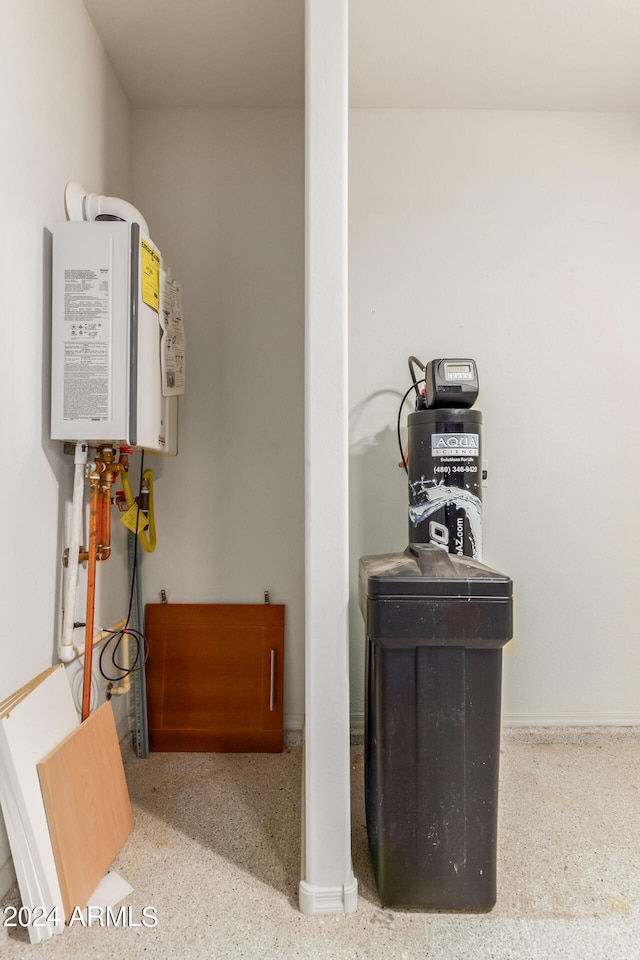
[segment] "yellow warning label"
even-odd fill
[[[156,311],[159,311],[160,279],[160,254],[148,243],[143,238],[141,241],[141,264],[142,300]]]
[[[137,504],[133,504],[120,518],[121,522],[133,533],[139,533],[145,529],[149,524],[148,518],[144,513],[140,511]]]

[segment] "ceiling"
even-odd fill
[[[350,0],[350,103],[357,107],[552,110],[640,111],[640,2],[634,0],[414,0]],[[83,0],[131,102],[138,106],[213,106],[280,107],[301,106],[304,101],[304,0]]]

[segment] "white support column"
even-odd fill
[[[307,914],[356,910],[357,886],[351,863],[348,653],[348,406],[347,383],[347,262],[348,0],[306,0],[306,649],[306,700],[303,802],[302,874],[299,893],[300,910]]]

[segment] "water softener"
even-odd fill
[[[406,463],[409,483],[409,543],[434,543],[453,554],[482,559],[482,504],[481,411],[470,409],[477,399],[479,387],[476,365],[473,359],[438,359],[430,361],[424,369],[424,388],[420,390],[413,372],[413,363],[421,363],[412,357],[409,362],[416,393],[416,409],[408,418],[408,458]]]
[[[436,359],[425,366],[413,356],[409,362],[413,383],[399,407],[398,436],[409,483],[409,544],[403,553],[379,554],[360,558],[359,599],[366,632],[365,702],[365,801],[368,842],[381,903],[391,908],[480,912],[492,909],[497,895],[497,826],[501,712],[502,648],[512,636],[512,580],[479,562],[482,534],[481,499],[481,414],[471,408],[479,394],[475,361],[467,359]],[[409,417],[408,457],[403,453],[399,412],[412,389],[416,396],[415,411]],[[420,381],[415,377],[414,364],[420,368]]]

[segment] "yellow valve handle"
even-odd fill
[[[154,502],[154,477],[152,468],[148,468],[143,471],[142,478],[147,481],[149,489],[148,529],[142,529],[138,530],[138,536],[141,544],[147,553],[155,550],[157,541],[156,532]],[[131,509],[135,504],[135,498],[132,492],[129,478],[127,470],[121,473],[122,484],[127,504]]]

